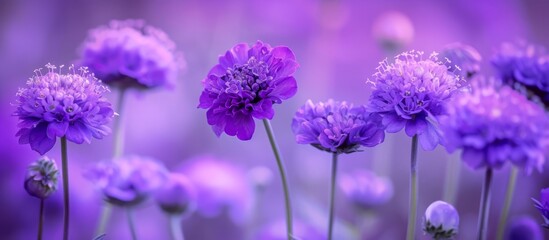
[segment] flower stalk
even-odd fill
[[[498,225],[497,235],[496,239],[498,240],[502,240],[504,236],[505,228],[505,227],[507,223],[508,216],[514,193],[518,173],[518,169],[516,167],[512,167],[507,186],[506,195],[504,202],[504,206],[502,210]]]
[[[407,240],[412,240],[415,238],[415,234],[417,210],[417,156],[418,140],[418,136],[414,135],[412,138],[411,153],[411,163],[410,186],[409,209],[409,214],[407,232]]]
[[[484,183],[483,184],[482,191],[479,214],[478,220],[478,224],[477,239],[480,240],[486,240],[487,231],[488,217],[490,207],[491,187],[492,178],[493,170],[489,166],[486,170]]]
[[[328,239],[331,240],[333,236],[333,227],[334,217],[335,197],[335,193],[336,177],[337,171],[338,155],[339,154],[334,152],[333,154],[332,152],[332,165],[331,180],[330,201],[329,213],[328,228]]]
[[[68,240],[69,230],[69,218],[70,212],[69,214],[70,209],[69,200],[69,188],[68,165],[67,142],[66,137],[62,137],[61,140],[62,167],[63,189],[64,214],[63,227],[63,239]]]

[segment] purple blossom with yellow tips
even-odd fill
[[[68,140],[78,144],[89,143],[92,138],[101,139],[111,132],[107,124],[113,119],[114,111],[104,95],[109,90],[85,68],[76,69],[72,66],[64,73],[61,65],[58,70],[54,65],[46,64],[47,72],[43,74],[41,69],[35,70],[35,75],[28,80],[25,87],[20,89],[17,94],[16,110],[14,114],[19,118],[19,130],[16,135],[19,139],[19,143],[30,145],[32,149],[43,155],[49,151],[55,144],[57,137],[64,137]]]
[[[181,55],[175,51],[175,45],[164,31],[146,24],[144,20],[113,20],[106,26],[101,26],[89,31],[88,35],[81,47],[79,63],[80,65],[89,67],[90,71],[107,84],[113,87],[147,89],[159,87],[165,87],[169,88],[174,87],[178,73],[184,67],[184,61]]]
[[[294,53],[288,47],[282,46],[273,47],[260,41],[251,46],[245,43],[238,44],[219,57],[219,63],[212,68],[203,81],[204,89],[200,97],[198,108],[207,109],[207,120],[216,135],[220,136],[223,132],[230,136],[236,136],[241,140],[250,140],[255,130],[255,124],[254,119],[272,119],[275,113],[272,104],[279,104],[295,95],[297,88],[296,80],[293,75],[298,66]]]
[[[344,101],[340,102],[331,99],[325,102],[314,103],[310,100],[297,110],[292,122],[292,129],[296,137],[296,142],[300,144],[310,144],[318,149],[334,153],[349,153],[356,152],[362,146],[373,147],[383,142],[384,138],[384,133],[381,118],[378,114],[373,114],[367,111],[365,106],[355,106]]]
[[[397,55],[392,63],[385,60],[381,62],[377,72],[367,82],[374,88],[369,100],[368,111],[380,114],[387,132],[395,133],[405,129],[406,134],[411,137],[418,135],[419,142],[424,150],[432,150],[441,142],[441,134],[437,127],[439,117],[446,112],[446,104],[462,85],[464,81],[459,75],[451,74],[443,62],[439,60],[436,53],[425,56],[423,52],[414,50]]]

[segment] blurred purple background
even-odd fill
[[[483,56],[482,73],[492,74],[488,61],[497,47],[504,41],[526,40],[549,47],[549,33],[547,29],[549,2],[541,0],[533,1],[505,0],[424,1],[420,4],[402,0],[372,1],[350,0],[335,1],[293,0],[223,1],[219,0],[183,1],[58,1],[46,2],[32,1],[1,1],[0,6],[0,110],[0,123],[3,127],[0,136],[0,192],[0,236],[4,239],[31,239],[35,236],[39,201],[27,195],[23,188],[24,169],[39,156],[26,145],[19,145],[15,136],[17,119],[11,115],[14,110],[15,94],[36,69],[49,62],[56,64],[70,64],[78,58],[78,49],[89,29],[106,24],[112,19],[140,18],[165,31],[184,54],[188,69],[179,77],[177,86],[172,92],[160,89],[141,94],[130,94],[126,107],[126,152],[154,157],[164,162],[169,169],[178,171],[191,159],[206,155],[219,158],[245,171],[257,166],[265,166],[273,170],[273,178],[259,198],[235,201],[242,216],[226,210],[214,218],[193,214],[182,222],[187,239],[241,239],[284,219],[282,191],[274,159],[263,127],[258,123],[253,140],[246,142],[224,135],[218,139],[207,124],[204,110],[196,109],[202,88],[201,81],[212,66],[216,64],[218,56],[237,43],[261,40],[272,45],[286,45],[293,49],[301,66],[296,73],[299,89],[296,96],[275,107],[276,115],[272,122],[288,171],[296,219],[323,233],[327,219],[329,192],[330,155],[309,146],[296,144],[290,128],[291,119],[296,109],[308,99],[322,101],[332,98],[365,105],[371,91],[365,80],[374,72],[379,62],[388,55],[375,38],[372,29],[377,18],[389,11],[399,11],[410,19],[414,29],[413,39],[404,49],[435,51],[450,43],[458,41],[476,47]],[[410,139],[403,133],[387,135],[387,142],[375,148],[341,157],[339,173],[343,174],[355,169],[372,169],[394,181],[394,196],[390,202],[363,215],[338,191],[336,212],[336,239],[403,239],[406,231],[408,200]],[[69,144],[69,158],[72,205],[72,239],[91,239],[101,208],[101,197],[82,176],[83,170],[94,162],[110,158],[112,149],[112,137],[100,141],[94,140],[91,145]],[[419,199],[418,212],[420,217],[430,203],[442,199],[445,170],[449,159],[456,161],[457,157],[439,147],[433,152],[419,151]],[[473,239],[476,231],[478,204],[484,171],[473,171],[463,165],[459,170],[461,177],[456,203],[461,219],[459,239]],[[549,187],[549,175],[535,172],[530,176],[520,175],[509,217],[529,215],[542,222],[530,199],[538,196],[541,187]],[[135,211],[137,230],[142,239],[168,239],[168,221],[155,205],[150,203]],[[494,237],[501,210],[510,167],[495,172],[489,228],[489,238]],[[45,239],[59,239],[61,234],[62,208],[61,187],[46,203]],[[115,210],[107,239],[129,239],[129,233],[123,212]],[[369,231],[359,238],[356,228],[358,223],[373,217]],[[249,211],[254,202],[259,210],[251,224]],[[60,161],[58,145],[47,155]],[[241,191],[252,198],[251,189],[246,182]],[[107,97],[114,100],[115,92]]]

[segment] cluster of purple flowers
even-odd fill
[[[302,144],[310,144],[315,147],[322,150],[335,153],[349,153],[357,151],[360,146],[372,147],[384,141],[384,133],[380,115],[369,113],[364,106],[354,106],[345,102],[338,102],[330,99],[326,102],[321,102],[315,105],[310,99],[296,112],[292,122],[292,129],[296,136],[297,143]]]
[[[292,76],[298,66],[295,56],[288,47],[279,46],[274,48],[267,44],[259,41],[252,46],[242,43],[235,46],[219,58],[219,63],[213,67],[203,81],[204,89],[200,97],[199,108],[207,109],[207,121],[217,136],[224,132],[231,136],[236,136],[242,140],[250,140],[255,130],[254,118],[261,119],[272,119],[274,115],[273,104],[277,104],[295,95],[297,88],[296,79]]]
[[[163,31],[145,24],[143,20],[128,20],[122,21],[114,20],[107,26],[101,26],[90,31],[86,40],[82,45],[80,65],[88,67],[99,78],[109,85],[123,88],[132,87],[142,89],[160,87],[174,87],[178,72],[184,63],[183,58],[176,53],[174,44]]]
[[[492,81],[476,78],[471,90],[456,97],[448,109],[448,117],[443,120],[441,124],[445,134],[446,146],[449,151],[459,148],[463,149],[462,158],[469,166],[475,169],[484,167],[501,168],[505,162],[509,161],[515,165],[523,168],[528,174],[535,168],[541,171],[542,166],[545,161],[544,155],[548,145],[549,134],[548,130],[549,122],[542,108],[531,102],[522,95],[507,86],[500,86]]]
[[[541,101],[546,107],[549,105],[549,56],[542,47],[530,44],[522,43],[514,44],[504,43],[491,61],[498,73],[500,78],[507,84],[525,93],[530,97],[537,101]]]
[[[441,142],[441,134],[437,127],[438,117],[445,114],[446,103],[461,86],[463,79],[458,75],[449,73],[448,69],[437,57],[436,52],[425,58],[423,51],[408,51],[395,57],[394,63],[390,63],[386,60],[381,62],[377,72],[368,81],[372,86],[373,90],[367,110],[380,114],[383,118],[382,122],[387,132],[394,133],[405,129],[406,134],[411,137],[417,135],[424,150],[433,150]]]
[[[89,143],[92,137],[99,139],[110,133],[110,128],[106,126],[113,118],[114,112],[110,104],[102,95],[109,90],[85,68],[75,69],[71,66],[66,74],[61,73],[62,65],[58,71],[55,65],[47,64],[47,73],[43,74],[40,69],[36,71],[36,75],[28,80],[25,88],[20,89],[17,95],[17,109],[14,115],[20,118],[18,135],[20,144],[30,144],[31,148],[42,155],[49,151],[54,146],[57,137],[64,137],[68,140],[78,144],[85,142]]]

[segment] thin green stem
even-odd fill
[[[42,239],[43,226],[44,218],[44,199],[40,199],[39,219],[38,228],[38,234],[37,239],[40,240]]]
[[[411,174],[410,189],[409,210],[409,214],[407,230],[407,240],[413,240],[415,237],[416,224],[417,206],[417,154],[418,138],[415,134],[412,139],[411,152]]]
[[[133,214],[133,209],[130,207],[129,206],[126,210],[127,214],[127,218],[129,227],[131,234],[133,240],[137,240],[137,235],[135,227],[134,219]]]
[[[63,187],[64,210],[63,233],[63,239],[66,240],[68,239],[69,231],[69,208],[70,210],[69,201],[69,188],[68,165],[67,142],[66,137],[62,137],[61,140],[62,167]]]
[[[125,95],[126,90],[124,87],[120,87],[118,93],[117,99],[117,103],[116,107],[118,116],[114,118],[113,129],[114,134],[113,141],[113,160],[119,157],[123,154],[124,148],[124,125],[122,124],[123,114]],[[112,213],[112,205],[104,200],[102,211],[99,220],[95,234],[98,236],[105,233],[108,224]]]
[[[279,152],[279,149],[274,136],[270,122],[266,119],[263,119],[263,122],[275,157],[280,174],[284,193],[285,207],[286,214],[287,234],[288,240],[293,239],[293,233],[292,212],[289,189],[286,177],[285,168]]]
[[[446,165],[445,184],[443,198],[443,200],[450,204],[455,205],[456,201],[458,186],[459,188],[459,182],[461,166],[461,161],[457,158],[458,154],[452,154],[448,160]]]
[[[516,167],[512,167],[508,182],[504,204],[498,225],[497,240],[502,240],[503,238],[504,232],[508,217],[509,212],[513,197],[518,173],[518,169]]]
[[[181,221],[181,216],[176,214],[170,214],[169,219],[170,217],[170,225],[172,240],[184,240],[184,237],[182,228],[180,223]]]
[[[478,222],[478,229],[477,240],[486,240],[487,230],[486,232],[488,221],[488,217],[490,206],[490,202],[491,192],[490,192],[492,177],[492,169],[488,167],[486,170],[484,183],[483,183],[481,199],[480,206]]]
[[[332,156],[332,164],[331,181],[330,202],[329,212],[328,231],[328,240],[331,240],[333,235],[333,227],[334,215],[335,197],[335,193],[336,177],[337,171],[338,153],[333,153]]]

